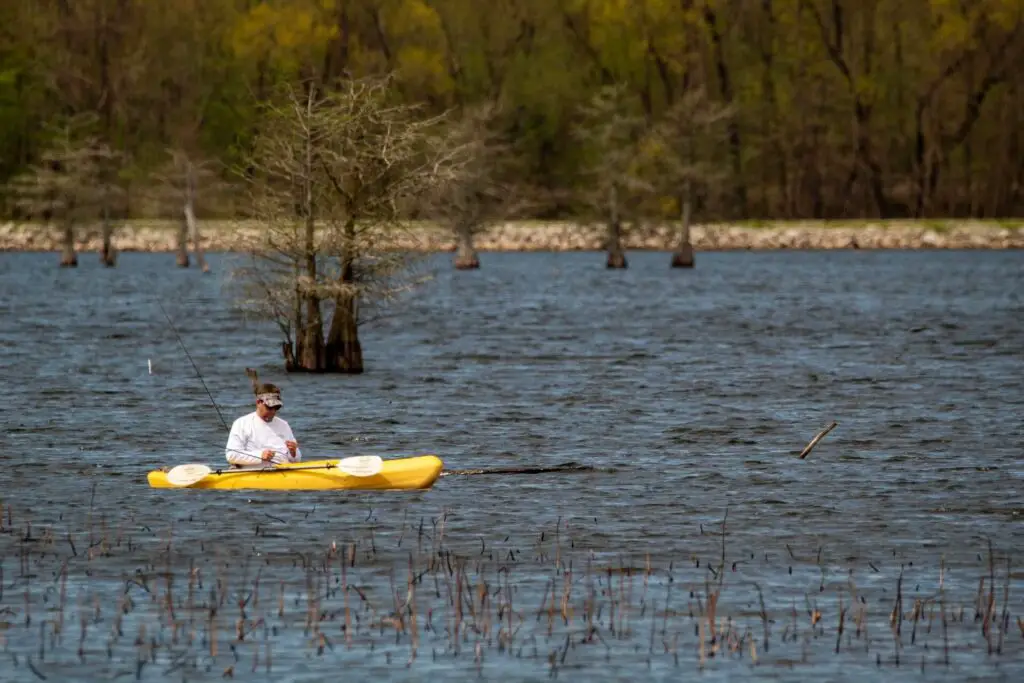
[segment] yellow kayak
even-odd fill
[[[435,454],[411,457],[385,460],[379,473],[364,477],[351,475],[330,466],[336,466],[339,460],[318,460],[278,465],[272,469],[256,469],[234,468],[227,465],[211,472],[189,488],[232,490],[238,489],[293,490],[401,490],[430,488],[440,476],[443,463]],[[166,469],[148,471],[147,478],[151,488],[177,488],[169,482]]]

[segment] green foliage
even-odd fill
[[[0,185],[42,159],[48,144],[42,130],[81,113],[99,116],[96,134],[130,166],[122,175],[143,185],[172,148],[219,160],[226,169],[246,158],[265,123],[266,99],[282,85],[311,78],[327,89],[343,88],[345,79],[395,73],[391,97],[395,104],[422,104],[432,113],[494,105],[501,112],[495,123],[514,145],[525,184],[574,201],[556,202],[560,207],[581,206],[581,192],[590,188],[595,157],[619,155],[598,140],[578,136],[587,105],[607,86],[620,86],[630,111],[642,118],[647,153],[682,159],[699,193],[696,219],[728,216],[745,219],[1014,215],[1024,208],[1024,5],[1018,0],[766,0],[751,3],[728,0],[410,0],[85,0],[72,2],[11,3],[0,29]],[[702,93],[709,107],[732,112],[713,134],[691,136],[679,122],[664,124],[693,93]],[[658,200],[636,204],[654,216],[672,212]]]

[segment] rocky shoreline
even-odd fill
[[[940,221],[873,222],[853,223],[799,222],[793,221],[754,225],[715,224],[693,226],[691,233],[693,248],[701,251],[803,249],[1024,249],[1024,222]],[[599,225],[585,225],[567,222],[514,222],[495,226],[477,235],[474,242],[480,251],[595,251],[604,249],[604,228]],[[114,248],[121,252],[170,252],[175,250],[175,225],[170,222],[139,222],[118,226],[113,237]],[[0,251],[60,251],[61,233],[55,226],[19,225],[0,223]],[[210,221],[201,225],[201,243],[206,252],[235,252],[256,232],[252,226],[226,221]],[[630,250],[672,251],[678,243],[677,225],[661,224],[626,230],[623,246]],[[431,226],[423,226],[402,237],[396,247],[424,251],[445,252],[455,250],[455,239],[450,233]],[[98,229],[79,230],[76,249],[81,252],[98,252],[102,244]]]

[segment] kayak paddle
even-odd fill
[[[337,464],[288,467],[274,467],[246,469],[228,469],[227,472],[238,471],[269,472],[320,469],[337,469],[351,476],[364,477],[374,476],[380,472],[384,462],[379,456],[371,455],[342,458]],[[168,471],[167,480],[173,487],[184,487],[194,485],[210,474],[214,472],[213,468],[200,464],[184,464],[175,467]]]
[[[172,468],[168,473],[168,480],[173,486],[182,487],[189,486],[196,483],[212,472],[211,468],[205,465],[199,464],[184,464]]]

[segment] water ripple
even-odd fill
[[[435,520],[447,509],[446,537],[478,554],[481,541],[528,553],[559,517],[573,530],[573,543],[609,560],[678,568],[720,553],[719,523],[728,508],[728,548],[739,562],[734,578],[761,586],[780,609],[803,602],[823,582],[818,552],[832,571],[889,601],[900,570],[920,569],[932,586],[941,560],[949,589],[973,597],[988,538],[1007,553],[1024,547],[1021,409],[1024,405],[1024,314],[1019,296],[1024,260],[1018,252],[701,253],[696,270],[671,272],[666,254],[636,253],[626,272],[608,272],[595,254],[486,254],[479,273],[451,271],[447,254],[436,259],[436,279],[363,334],[367,373],[357,377],[284,376],[275,329],[233,312],[219,296],[227,256],[209,255],[214,276],[175,268],[169,255],[123,254],[114,270],[84,258],[78,270],[58,270],[53,254],[0,254],[0,357],[5,399],[0,491],[14,518],[101,515],[132,530],[134,542],[155,552],[174,519],[186,541],[241,557],[257,544],[265,561],[373,529],[376,544],[394,547],[408,518]],[[437,452],[449,469],[549,467],[570,461],[607,470],[556,475],[444,477],[431,491],[409,494],[227,493],[150,491],[143,476],[151,468],[185,462],[222,462],[225,429],[156,303],[166,305],[226,420],[251,409],[246,366],[284,387],[287,418],[309,457]],[[816,657],[804,665],[799,643],[751,674],[771,680],[810,677],[886,680],[910,678],[909,668],[877,670],[874,659]],[[623,648],[615,660],[567,658],[590,681],[637,676],[678,681],[671,659],[648,666],[644,657]],[[275,664],[282,680],[321,680],[325,670],[315,660],[283,653]],[[546,649],[538,660],[491,669],[500,679],[547,679]],[[419,673],[457,679],[474,667],[428,654]],[[348,661],[363,676],[405,677],[404,668],[367,660]],[[535,610],[549,577],[529,575],[518,598]],[[804,461],[794,455],[833,418],[840,423]],[[984,653],[957,651],[961,667],[984,666]],[[745,589],[735,608],[756,612],[756,594]],[[26,681],[26,671],[0,659],[0,671]],[[1023,673],[1020,661],[1001,661],[1011,680]],[[732,669],[724,663],[710,677],[725,680]],[[934,680],[956,679],[933,664]],[[72,671],[54,663],[54,679]]]

